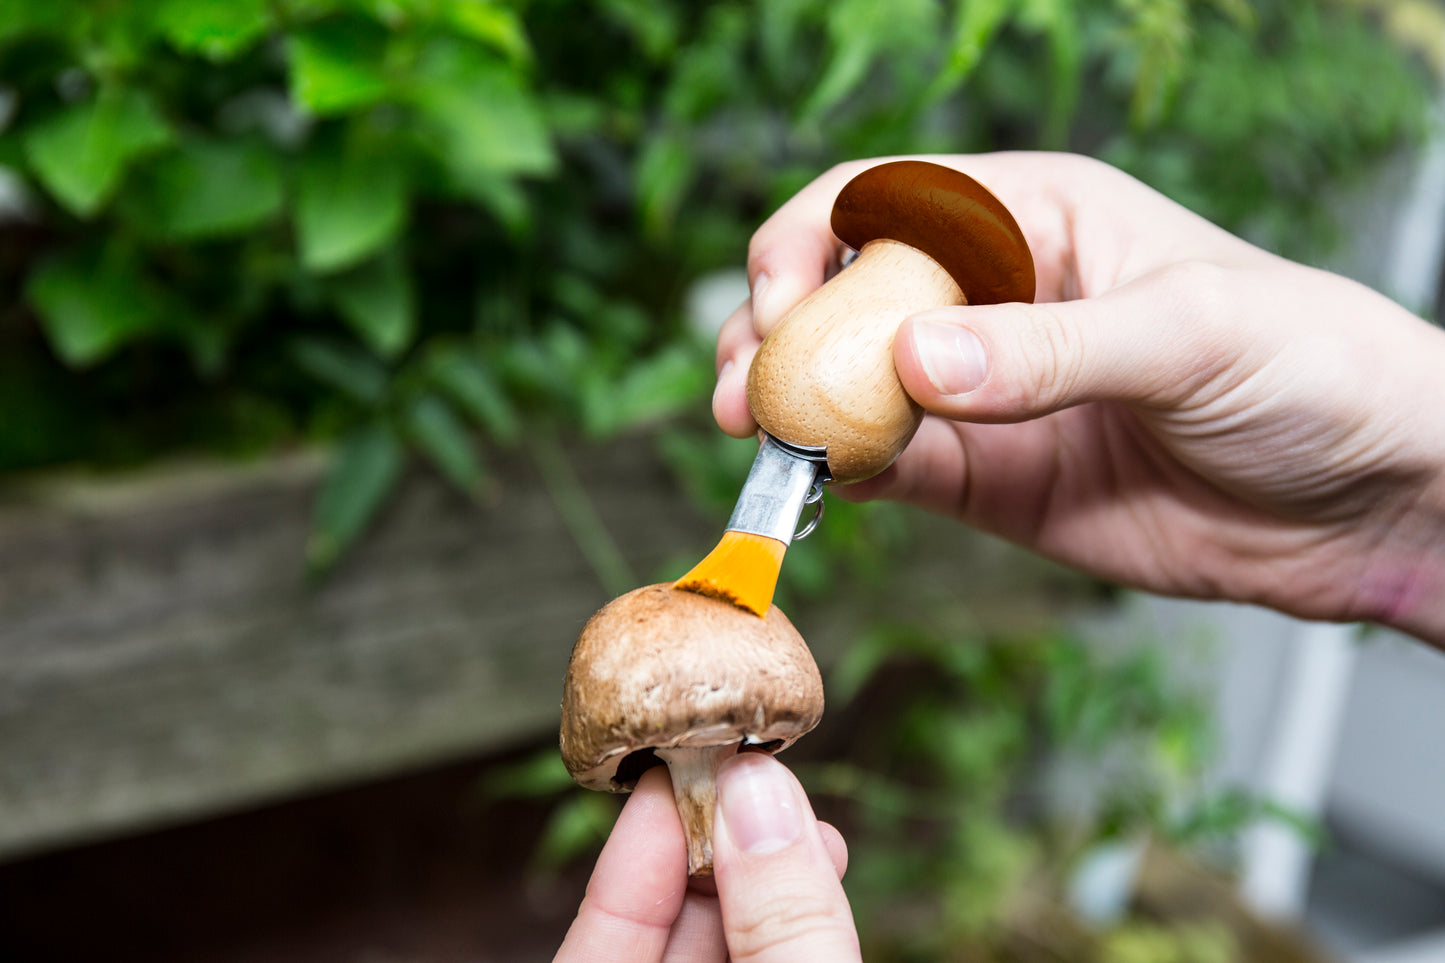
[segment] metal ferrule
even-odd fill
[[[805,505],[818,501],[821,496],[821,484],[829,479],[824,452],[820,449],[803,448],[786,444],[765,433],[761,445],[727,526],[728,530],[761,535],[789,543],[794,540],[799,518]]]

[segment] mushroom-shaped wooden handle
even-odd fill
[[[763,342],[749,370],[748,401],[756,421],[774,437],[795,445],[824,448],[834,481],[860,481],[886,469],[911,439],[921,420],[921,410],[903,389],[893,364],[893,337],[902,320],[919,311],[947,305],[1032,301],[1035,283],[1033,261],[1021,231],[1009,211],[985,188],[960,171],[923,161],[895,161],[872,167],[848,182],[835,201],[831,221],[835,236],[860,253],[856,260],[788,313]]]

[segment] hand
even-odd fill
[[[851,913],[840,882],[847,860],[845,844],[835,828],[816,820],[806,796],[792,774],[769,754],[745,752],[725,762],[718,774],[719,803],[713,842],[715,878],[688,881],[683,833],[665,766],[645,772],[627,803],[597,863],[584,900],[554,963],[704,963],[797,963],[814,960],[846,962],[861,959]]]
[[[1307,618],[1379,621],[1445,645],[1445,334],[1360,284],[1278,258],[1233,237],[1103,163],[1067,155],[1017,154],[935,158],[970,173],[996,193],[1016,216],[1035,255],[1039,304],[940,308],[904,321],[894,341],[895,366],[906,390],[928,413],[914,441],[890,470],[838,492],[847,499],[892,498],[952,516],[1110,580],[1166,594],[1254,602]],[[741,438],[756,430],[744,397],[746,370],[761,338],[836,265],[839,247],[827,225],[833,197],[870,160],[833,168],[785,204],[755,233],[747,259],[753,298],[729,319],[719,336],[715,416],[724,430]]]

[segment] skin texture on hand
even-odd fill
[[[665,766],[645,772],[627,803],[597,863],[585,899],[553,963],[797,963],[804,960],[857,961],[860,957],[852,916],[840,882],[847,863],[846,847],[836,829],[815,819],[805,793],[790,772],[769,754],[745,752],[727,761],[718,772],[719,803],[713,838],[714,878],[688,880],[685,841]]]
[[[905,320],[894,341],[895,364],[906,391],[929,412],[908,450],[883,475],[836,491],[847,499],[891,498],[951,516],[1109,580],[1165,594],[1258,603],[1304,618],[1382,622],[1445,646],[1445,333],[1359,284],[1273,256],[1223,231],[1107,165],[1070,155],[1012,154],[928,158],[967,171],[997,194],[1018,220],[1033,251],[1039,280],[1038,303],[944,308]],[[840,250],[827,224],[833,198],[852,175],[879,161],[862,161],[830,170],[779,209],[753,236],[748,265],[753,297],[726,322],[719,337],[714,413],[722,429],[741,438],[756,431],[745,397],[746,369],[762,337],[837,266]]]

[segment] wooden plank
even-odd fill
[[[500,467],[497,490],[484,504],[472,504],[426,473],[410,477],[369,538],[324,583],[308,585],[302,571],[309,510],[321,468],[318,456],[305,454],[250,466],[177,466],[128,478],[53,477],[0,491],[0,858],[194,818],[486,751],[554,728],[566,658],[582,622],[611,596],[581,555],[531,459],[515,458]],[[644,439],[572,454],[584,488],[639,581],[654,581],[710,548],[721,527],[692,508]],[[948,527],[932,556],[922,555],[900,607],[949,597],[1007,607],[1059,573],[1004,547]],[[823,660],[856,631],[861,612],[834,599],[792,614]]]

